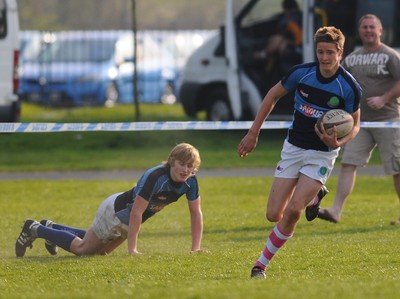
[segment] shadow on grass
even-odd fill
[[[260,232],[264,237],[274,226],[269,227],[265,226],[247,226],[243,227],[239,227],[220,229],[204,229],[204,236],[216,236],[220,239],[223,237],[230,240],[243,241],[260,240]],[[186,231],[176,231],[172,232],[170,231],[146,232],[142,232],[142,237],[155,238],[181,237],[185,235],[190,236],[190,232],[185,230]]]
[[[340,224],[331,224],[334,229],[325,230],[327,229],[325,227],[321,227],[321,229],[317,231],[313,230],[314,231],[304,231],[304,230],[300,233],[303,235],[316,235],[320,236],[333,235],[346,235],[363,234],[367,234],[377,232],[386,232],[399,230],[400,226],[396,226],[388,224],[387,225],[383,225],[367,227],[353,227],[349,228],[341,227]],[[299,228],[296,230],[299,230],[300,226]]]

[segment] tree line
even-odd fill
[[[69,30],[105,30],[132,29],[134,7],[136,10],[136,22],[138,30],[174,30],[197,29],[215,29],[223,24],[225,12],[225,0],[17,0],[19,12],[21,30],[37,30],[46,31]],[[236,0],[236,7],[240,6],[248,0]]]

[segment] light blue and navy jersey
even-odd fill
[[[139,180],[134,188],[119,195],[116,199],[114,205],[115,213],[122,223],[129,225],[129,215],[133,205],[134,200],[138,194],[140,196],[149,202],[148,206],[143,214],[142,223],[166,206],[178,200],[182,195],[186,194],[187,201],[196,200],[199,196],[199,191],[198,182],[195,174],[182,183],[177,183],[172,180],[170,176],[170,167],[165,165],[159,165],[146,171]]]
[[[329,151],[329,149],[319,138],[315,132],[314,127],[317,120],[323,113],[331,109],[342,109],[350,113],[353,113],[360,108],[361,87],[351,74],[348,73],[341,65],[335,75],[329,78],[323,78],[319,70],[318,63],[314,62],[294,66],[281,81],[284,88],[288,91],[294,91],[294,116],[292,125],[289,129],[287,138],[290,143],[300,148],[324,151]]]

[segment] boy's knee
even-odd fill
[[[281,219],[283,214],[274,212],[268,211],[266,213],[266,219],[271,222],[279,222]]]

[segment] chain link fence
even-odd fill
[[[19,94],[24,101],[51,106],[63,106],[104,105],[111,107],[120,103],[133,103],[135,94],[134,85],[134,71],[136,67],[139,102],[161,103],[170,104],[175,103],[183,69],[188,58],[192,52],[214,34],[215,30],[184,30],[176,31],[154,30],[138,31],[135,45],[132,31],[122,30],[85,30],[83,31],[22,31],[20,35],[20,76]]]

